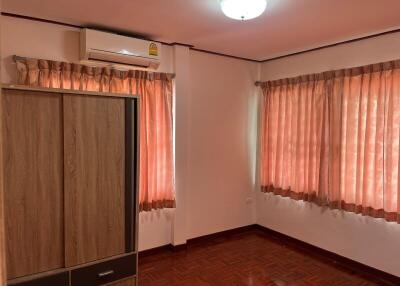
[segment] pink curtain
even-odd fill
[[[326,193],[327,183],[327,176],[328,150],[329,146],[328,139],[329,128],[328,123],[328,97],[326,93],[326,83],[322,76],[308,76],[292,79],[281,80],[264,84],[263,89],[264,93],[262,142],[261,147],[261,183],[264,191],[294,198],[312,201],[321,199]]]
[[[159,74],[151,80],[148,79],[148,73],[141,72],[137,72],[137,76],[133,77],[130,82],[133,94],[140,94],[140,111],[141,115],[140,124],[141,135],[140,146],[140,206],[140,210],[149,210],[163,208],[170,208],[175,207],[174,186],[173,144],[172,91],[172,85],[171,80],[167,80],[165,76]]]
[[[333,81],[331,95],[331,115],[334,119],[331,125],[333,150],[331,167],[332,183],[329,194],[330,204],[334,207],[338,207],[349,211],[400,222],[399,179],[400,104],[400,61],[391,62],[344,70],[336,72]]]
[[[262,140],[261,176],[262,190],[294,198],[312,201],[318,204],[393,221],[400,222],[400,169],[400,61],[385,63],[271,82],[263,83],[264,101]]]
[[[123,93],[140,95],[140,201],[140,211],[164,208],[175,207],[174,182],[173,147],[172,104],[172,78],[167,74],[131,70],[127,71],[121,71],[109,68],[92,67],[55,61],[28,59],[17,59],[18,84],[50,88],[74,89],[78,90]]]

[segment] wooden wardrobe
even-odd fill
[[[43,286],[86,286],[99,285],[136,286],[137,262],[138,127],[138,97],[129,95],[50,89],[31,88],[20,86],[2,86],[2,108],[5,227],[8,285]]]

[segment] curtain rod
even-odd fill
[[[256,85],[254,86],[262,86],[260,85],[264,82],[259,81],[256,81],[254,84]]]
[[[33,59],[35,58],[26,57],[15,55],[12,56],[14,62],[20,61],[24,61],[28,59],[29,61],[29,59]],[[173,73],[169,73],[159,72],[165,74],[166,74],[172,78],[175,78],[175,74]],[[149,71],[149,72],[153,72],[153,71]],[[154,72],[158,72],[156,71],[154,71]]]

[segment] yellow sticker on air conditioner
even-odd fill
[[[158,48],[157,44],[152,42],[151,44],[150,42],[149,49],[149,55],[154,56],[158,56]]]

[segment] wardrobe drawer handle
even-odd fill
[[[107,270],[109,271],[102,272],[98,274],[98,277],[101,278],[112,275],[114,274],[114,270]]]

